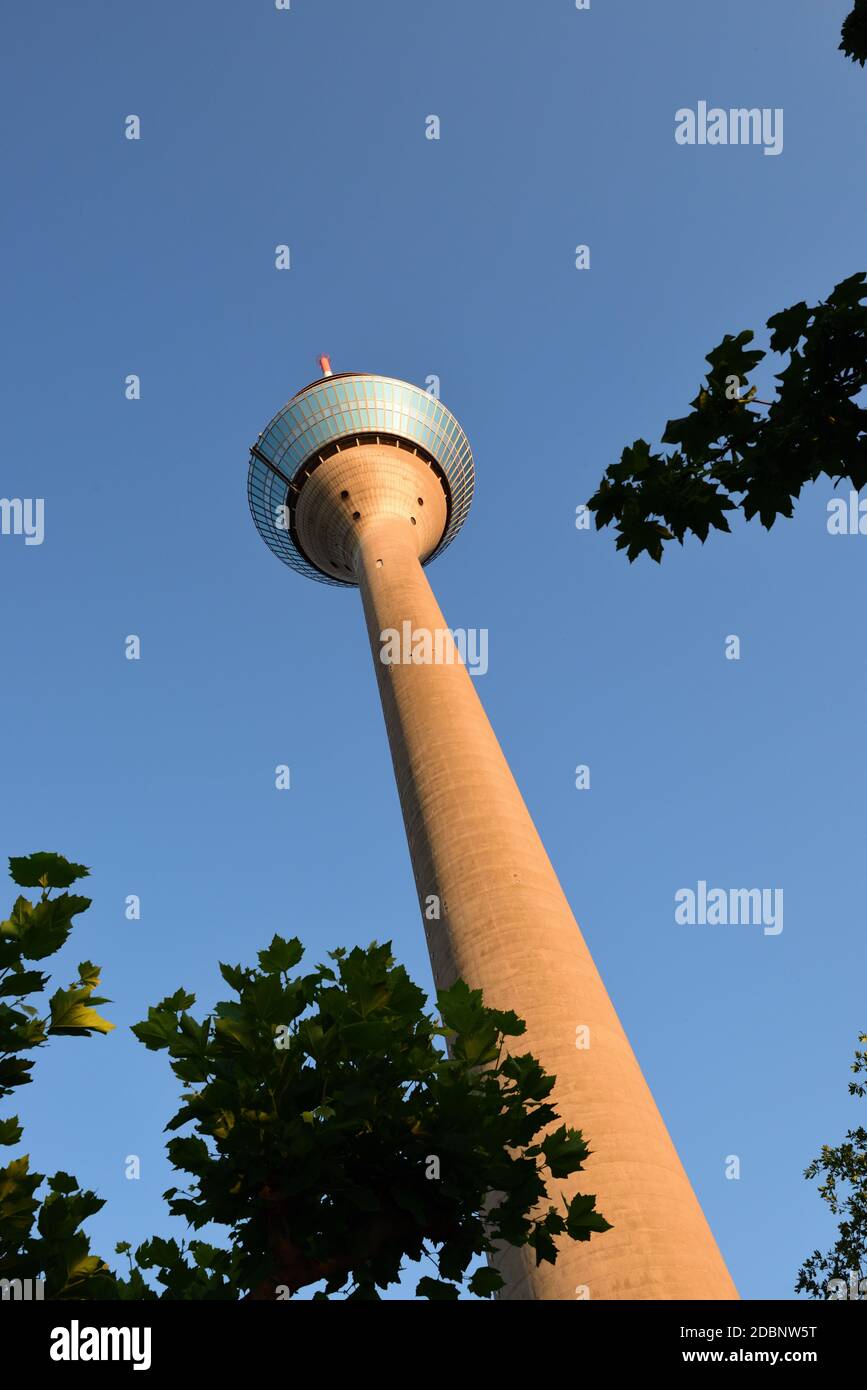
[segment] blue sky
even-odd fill
[[[867,186],[860,172],[867,76],[835,50],[849,0],[626,3],[407,1],[297,0],[283,13],[267,0],[126,6],[88,0],[74,7],[19,7],[7,17],[3,64],[5,224],[2,496],[46,499],[44,544],[0,535],[3,650],[1,852],[57,850],[92,866],[92,906],[62,956],[61,982],[80,958],[99,961],[117,1030],[106,1040],[58,1040],[40,1054],[36,1082],[19,1106],[36,1166],[68,1169],[108,1200],[90,1227],[97,1250],[172,1230],[159,1196],[171,1180],[161,1127],[173,1112],[178,1083],[126,1029],[181,983],[206,1006],[222,995],[217,960],[248,961],[275,931],[301,936],[315,960],[335,945],[389,938],[417,980],[430,988],[429,969],[357,594],[308,583],[279,565],[257,536],[244,497],[248,447],[286,398],[317,375],[316,355],[330,351],[336,370],[371,370],[422,383],[433,373],[476,450],[477,498],[463,534],[429,573],[451,624],[490,630],[490,667],[479,690],[743,1297],[790,1297],[800,1261],[834,1229],[801,1171],[817,1151],[864,1117],[846,1091],[851,1053],[864,1027],[864,704],[863,577],[867,538],[828,536],[824,483],[768,535],[757,525],[629,567],[608,533],[576,531],[573,516],[624,445],[686,412],[710,347],[803,297],[813,302],[864,264]],[[784,151],[676,144],[675,110],[700,102],[785,110]],[[673,894],[703,879],[713,886],[783,888],[785,930],[677,925]],[[292,791],[274,790],[276,764],[292,766]],[[125,1155],[141,1155],[141,1181],[124,1179]],[[291,246],[292,270],[275,270],[274,246]],[[590,764],[591,790],[574,789],[575,764]],[[141,895],[141,921],[125,920],[125,897]],[[125,660],[124,638],[140,635],[142,660]],[[591,246],[591,269],[574,269],[576,244]],[[727,635],[741,636],[741,661],[724,659]],[[123,138],[128,114],[141,117],[141,140]],[[124,399],[128,374],[141,376],[141,400]],[[425,139],[427,115],[441,117],[441,140]],[[733,1153],[742,1177],[724,1178]]]

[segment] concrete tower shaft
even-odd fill
[[[387,377],[333,372],[322,358],[323,375],[283,407],[251,450],[248,492],[255,524],[271,550],[288,566],[327,584],[360,587],[419,899],[439,898],[441,917],[424,923],[436,985],[444,989],[460,977],[493,1007],[515,1010],[528,1026],[517,1047],[534,1053],[557,1081],[553,1097],[563,1121],[584,1131],[593,1150],[588,1164],[563,1193],[592,1192],[613,1229],[582,1244],[564,1240],[557,1264],[536,1266],[532,1255],[506,1249],[498,1258],[508,1299],[619,1299],[735,1299],[736,1290],[465,667],[458,660],[386,665],[381,661],[383,633],[410,630],[430,634],[433,651],[450,650],[447,627],[422,568],[454,539],[469,511],[474,479],[471,449],[461,427],[444,405],[417,387]],[[589,1030],[589,1047],[575,1046],[579,1029]]]
[[[535,1054],[557,1081],[553,1098],[564,1121],[585,1131],[593,1152],[585,1170],[561,1190],[592,1192],[613,1229],[587,1243],[563,1242],[557,1264],[536,1266],[532,1252],[506,1251],[497,1261],[508,1282],[501,1298],[573,1300],[586,1288],[591,1299],[735,1299],[737,1292],[464,665],[382,664],[381,633],[410,621],[414,630],[443,631],[447,626],[419,562],[417,539],[405,519],[389,515],[368,522],[357,549],[356,567],[420,903],[435,895],[441,900],[441,920],[424,922],[436,985],[445,989],[459,977],[482,991],[489,1006],[514,1010],[527,1021],[527,1034],[514,1044]],[[576,1047],[576,1030],[589,1028],[590,1047]]]

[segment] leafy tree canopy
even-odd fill
[[[843,23],[840,48],[846,56],[863,67],[867,61],[867,0],[855,0],[854,8]]]
[[[580,1133],[560,1125],[549,1098],[554,1083],[532,1056],[507,1054],[504,1041],[525,1031],[513,1013],[491,1010],[462,981],[438,995],[439,1020],[425,1013],[425,996],[394,961],[389,944],[337,951],[309,974],[293,974],[302,957],[301,943],[275,936],[253,970],[221,964],[222,975],[235,996],[199,1022],[190,1014],[194,998],[181,990],[157,1006],[133,1031],[148,1048],[167,1051],[174,1074],[189,1087],[169,1130],[192,1124],[195,1134],[168,1142],[172,1163],[189,1177],[186,1191],[168,1190],[169,1208],[196,1229],[214,1221],[231,1229],[233,1266],[228,1278],[255,1298],[287,1297],[304,1286],[326,1280],[324,1297],[342,1292],[353,1298],[373,1298],[398,1279],[404,1260],[431,1256],[437,1276],[422,1278],[416,1293],[431,1299],[456,1298],[473,1257],[492,1251],[494,1241],[531,1246],[538,1261],[557,1259],[556,1236],[582,1240],[609,1227],[587,1195],[544,1209],[548,1179],[564,1179],[581,1169],[589,1151]],[[501,1286],[497,1271],[483,1267],[469,1278],[469,1291],[485,1297]],[[183,1267],[175,1258],[160,1277],[184,1281]]]
[[[828,1286],[832,1279],[843,1279],[849,1297],[850,1275],[854,1275],[856,1283],[867,1276],[867,1130],[860,1126],[848,1131],[842,1143],[835,1147],[824,1145],[820,1154],[805,1170],[807,1180],[820,1179],[819,1194],[835,1217],[841,1217],[837,1242],[826,1252],[815,1250],[800,1269],[795,1291],[809,1293],[816,1299],[826,1300],[835,1296]],[[867,1051],[856,1050],[851,1070],[856,1074],[867,1074]],[[867,1084],[856,1081],[849,1083],[849,1094],[863,1098],[867,1092]],[[859,1042],[867,1045],[867,1033],[860,1035]]]
[[[581,1133],[560,1124],[550,1098],[554,1082],[530,1054],[516,1055],[505,1044],[525,1031],[512,1012],[492,1010],[461,981],[438,995],[438,1018],[426,1013],[424,994],[395,962],[388,944],[331,952],[329,963],[301,974],[302,944],[275,936],[253,968],[222,964],[220,970],[233,995],[200,1020],[191,1013],[196,997],[182,988],[163,1000],[132,1031],[149,1050],[163,1051],[185,1091],[170,1124],[169,1157],[186,1182],[165,1192],[170,1211],[196,1232],[212,1223],[228,1229],[229,1246],[154,1237],[133,1251],[127,1241],[116,1246],[130,1267],[121,1275],[92,1253],[82,1226],[104,1203],[67,1173],[31,1174],[26,1155],[0,1169],[0,1278],[44,1278],[47,1299],[283,1299],[312,1284],[325,1283],[315,1298],[374,1299],[399,1277],[405,1260],[429,1258],[434,1272],[419,1279],[418,1297],[455,1300],[463,1289],[490,1298],[502,1285],[495,1268],[468,1268],[498,1243],[531,1248],[537,1262],[556,1260],[560,1240],[581,1240],[610,1228],[590,1195],[551,1199],[548,1187],[581,1171],[589,1151]],[[46,1016],[23,1000],[44,990],[48,977],[27,965],[59,950],[89,899],[54,892],[89,872],[57,855],[41,854],[10,861],[14,881],[43,890],[37,905],[20,896],[0,931],[0,1097],[29,1081],[33,1062],[20,1056],[55,1035],[105,1034],[113,1027],[97,1013],[99,968],[83,961],[74,984],[51,995]],[[15,1146],[22,1136],[15,1117],[0,1122],[0,1142]]]
[[[867,410],[857,399],[867,383],[867,275],[861,271],[837,285],[826,301],[811,307],[803,301],[769,318],[770,349],[789,358],[776,380],[780,384],[775,401],[759,402],[748,378],[767,354],[753,347],[751,330],[728,336],[706,356],[710,368],[687,416],[668,421],[661,443],[676,447],[668,454],[654,453],[645,439],[636,440],[608,470],[588,505],[598,529],[615,523],[618,549],[625,549],[630,562],[643,552],[660,562],[665,541],[682,540],[690,531],[704,542],[711,529],[730,531],[727,514],[740,509],[748,520],[757,515],[768,529],[779,515],[789,517],[804,485],[825,475],[836,482],[847,479],[857,491],[867,482]]]
[[[78,967],[78,978],[65,989],[59,987],[42,1007],[24,1001],[44,994],[49,977],[30,965],[58,952],[70,935],[74,917],[91,906],[88,898],[64,892],[52,898],[53,890],[66,889],[89,872],[84,866],[70,863],[60,855],[45,852],[10,860],[10,874],[17,886],[42,889],[37,903],[19,895],[7,920],[0,923],[0,1098],[6,1098],[18,1087],[30,1083],[34,1062],[24,1054],[42,1048],[51,1036],[106,1035],[113,1027],[95,1009],[108,1001],[94,993],[99,984],[100,969],[87,960]],[[76,1179],[61,1171],[50,1177],[31,1171],[25,1154],[0,1169],[0,1279],[44,1278],[47,1297],[60,1299],[111,1296],[115,1285],[102,1259],[91,1254],[87,1236],[80,1230],[82,1223],[104,1205],[93,1192],[81,1189]],[[23,1132],[17,1115],[0,1119],[0,1145],[11,1146],[19,1144]]]

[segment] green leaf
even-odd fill
[[[186,1137],[171,1139],[166,1147],[174,1167],[196,1174],[203,1172],[212,1161],[208,1147],[202,1139],[194,1137]]]
[[[243,990],[249,978],[249,972],[244,970],[239,966],[231,966],[221,962],[218,967],[223,978],[239,995]]]
[[[64,856],[55,853],[39,852],[23,857],[10,857],[9,862],[11,879],[17,884],[24,887],[66,888],[78,879],[89,875],[90,871],[87,867],[67,860]]]
[[[179,1013],[189,1010],[196,1001],[196,995],[189,993],[180,987],[173,995],[167,997],[156,1006],[159,1012],[168,1012]]]
[[[391,1196],[398,1206],[413,1216],[420,1228],[424,1228],[428,1221],[428,1214],[424,1203],[418,1193],[409,1188],[395,1187],[391,1189]]]
[[[267,1023],[275,1024],[288,1021],[291,1017],[291,1011],[287,1014],[285,994],[278,974],[271,974],[255,980],[249,987],[249,1005],[255,1012],[258,1018]]]
[[[286,940],[275,934],[268,948],[258,952],[258,959],[262,970],[267,974],[285,973],[294,968],[301,960],[305,950],[297,938]]]
[[[482,1298],[489,1297],[501,1289],[504,1285],[504,1279],[498,1270],[485,1265],[474,1272],[469,1282],[469,1291],[475,1295]]]
[[[457,980],[448,990],[438,990],[437,1001],[443,1023],[456,1033],[472,1033],[485,1016],[481,990],[471,990],[463,980]]]
[[[544,1138],[540,1146],[553,1177],[558,1179],[567,1177],[580,1170],[589,1154],[589,1150],[581,1132],[562,1126]]]
[[[5,1146],[10,1146],[18,1143],[22,1139],[23,1131],[17,1116],[13,1116],[5,1119],[0,1119],[0,1145]]]
[[[424,1276],[419,1281],[416,1287],[416,1296],[432,1300],[459,1300],[459,1292],[455,1285],[436,1280],[428,1276]]]
[[[552,1235],[544,1226],[538,1226],[528,1238],[527,1244],[535,1251],[537,1268],[543,1262],[555,1264],[557,1259],[557,1247]]]
[[[572,1199],[568,1206],[566,1221],[566,1232],[575,1240],[589,1240],[592,1233],[601,1233],[613,1228],[595,1208],[596,1195],[578,1195]]]
[[[21,935],[29,923],[33,912],[32,902],[20,895],[16,900],[9,919],[0,923],[0,936],[20,941]]]
[[[104,1262],[98,1257],[75,1254],[67,1265],[67,1277],[70,1282],[77,1281],[106,1268]]]
[[[90,1004],[108,1002],[100,998],[91,999],[92,990],[99,982],[99,974],[95,973],[88,984],[79,988],[59,989],[50,1000],[51,1019],[50,1034],[80,1035],[94,1032],[105,1034],[114,1029],[115,1025],[103,1019]]]
[[[175,1241],[154,1237],[139,1246],[135,1253],[137,1262],[144,1268],[150,1268],[156,1266],[172,1267],[180,1261],[182,1252]]]
[[[66,941],[72,928],[72,917],[86,910],[91,904],[91,900],[80,896],[64,894],[57,898],[45,900],[34,907],[25,927],[19,931],[19,943],[22,956],[30,960],[42,959],[56,952]]]
[[[802,301],[788,309],[780,312],[768,319],[768,327],[773,330],[770,343],[773,350],[781,353],[792,350],[805,334],[812,313],[806,303]]]
[[[79,1190],[76,1183],[75,1191],[51,1191],[42,1204],[37,1223],[40,1234],[47,1239],[69,1242],[76,1236],[77,1229],[84,1220],[100,1211],[105,1204],[91,1191]],[[76,1258],[87,1253],[87,1240],[82,1236]],[[63,1180],[69,1175],[57,1175]]]
[[[34,1067],[34,1061],[15,1057],[0,1058],[0,1092],[9,1093],[13,1088],[32,1082],[29,1073]]]
[[[215,1024],[215,1034],[221,1041],[230,1040],[245,1050],[252,1050],[256,1042],[256,1037],[250,1022],[243,1018],[217,1017]],[[218,1005],[216,1011],[219,1015],[225,1008],[225,1005]]]
[[[42,991],[49,977],[37,971],[22,970],[11,974],[0,983],[0,997],[20,998],[29,993]]]
[[[149,1008],[147,1020],[132,1026],[130,1031],[150,1050],[158,1050],[168,1048],[178,1035],[179,1029],[177,1016],[160,1008]]]
[[[48,1184],[51,1191],[65,1195],[78,1191],[79,1187],[78,1180],[73,1176],[61,1171],[59,1171],[48,1179]]]

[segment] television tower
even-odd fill
[[[409,383],[373,374],[333,373],[328,358],[320,358],[322,375],[281,409],[252,448],[247,491],[255,524],[269,548],[289,567],[323,583],[360,589],[436,987],[445,989],[460,977],[492,1007],[513,1010],[528,1023],[520,1042],[557,1078],[553,1099],[564,1122],[584,1131],[593,1150],[583,1172],[559,1186],[566,1196],[589,1190],[614,1228],[583,1243],[561,1240],[557,1263],[536,1266],[532,1250],[508,1248],[495,1258],[506,1281],[500,1299],[736,1299],[736,1290],[469,676],[455,649],[423,568],[453,540],[469,512],[475,475],[469,442],[455,418],[436,397]],[[386,664],[383,642],[390,631],[406,638],[403,659]]]

